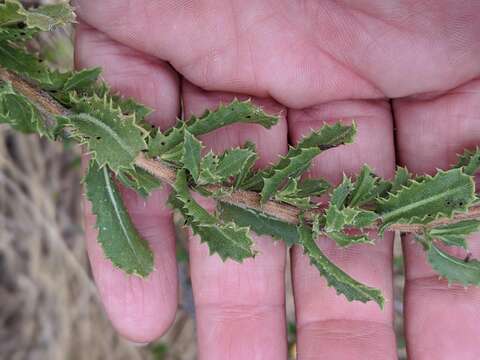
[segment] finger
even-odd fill
[[[321,248],[331,260],[350,275],[361,282],[380,289],[386,299],[385,308],[381,311],[376,303],[348,302],[345,297],[337,295],[334,289],[327,286],[325,281],[298,247],[292,248],[292,268],[297,326],[297,347],[299,359],[396,359],[395,337],[393,327],[392,258],[392,234],[387,233],[383,239],[375,238],[376,245],[358,245],[343,249],[338,248],[332,239],[321,238],[318,243]],[[322,176],[335,183],[341,181],[342,171],[350,175],[357,174],[361,166],[365,163],[369,164],[379,176],[391,177],[395,164],[392,121],[389,103],[385,101],[340,101],[321,105],[305,110],[289,112],[289,131],[293,141],[298,142],[300,138],[314,129],[320,128],[325,121],[343,119],[348,123],[355,119],[358,127],[358,133],[354,144],[330,150],[316,159],[310,172],[310,176],[317,177]]]
[[[144,238],[149,242],[154,253],[154,271],[145,279],[127,275],[115,268],[105,257],[97,241],[98,232],[95,227],[95,217],[92,213],[90,204],[86,201],[84,205],[87,246],[93,273],[105,308],[113,324],[122,335],[135,342],[149,342],[164,333],[174,319],[177,303],[177,274],[175,254],[175,237],[171,213],[166,207],[167,194],[165,190],[156,191],[146,200],[142,199],[135,192],[123,189],[122,193],[125,204],[134,224]],[[116,90],[125,95],[134,97],[158,111],[150,120],[161,127],[166,127],[173,123],[179,110],[178,80],[169,67],[157,60],[146,57],[111,40],[103,34],[80,23],[77,28],[76,43],[76,66],[81,67],[101,66],[104,70],[103,76]]]
[[[140,0],[134,2],[123,0],[77,0],[75,4],[79,15],[84,21],[108,34],[121,42],[168,61],[191,82],[207,90],[226,91],[250,94],[261,97],[272,97],[283,104],[294,107],[304,107],[320,101],[342,98],[383,96],[377,86],[363,77],[345,61],[337,59],[333,52],[348,53],[335,47],[335,40],[355,38],[358,32],[338,34],[339,29],[349,29],[350,25],[344,26],[343,20],[330,17],[314,30],[301,24],[296,24],[297,19],[308,17],[313,13],[346,13],[343,9],[316,4],[304,7],[294,4],[277,6],[273,12],[269,2],[251,1],[246,3],[195,1],[162,1]],[[319,40],[309,35],[316,32],[336,34],[335,36]],[[347,41],[349,52],[356,41]],[[365,37],[360,48],[363,53]]]
[[[286,359],[287,348],[286,341],[286,325],[284,303],[284,290],[285,248],[281,242],[275,242],[267,236],[254,236],[255,245],[260,254],[253,259],[247,259],[241,264],[228,260],[224,262],[216,255],[210,257],[207,245],[201,243],[197,237],[190,238],[190,254],[192,283],[196,308],[198,332],[198,346],[200,359],[227,359],[235,360],[252,359],[277,360]],[[263,166],[275,160],[277,155],[285,152],[287,145],[286,119],[282,116],[281,122],[270,130],[251,124],[232,125],[221,129],[203,138],[204,144],[217,152],[242,144],[248,140],[255,142],[261,158],[258,165]],[[220,102],[225,103],[231,101],[232,95],[205,92],[185,82],[183,89],[183,95],[186,114],[202,114],[205,108],[216,108]],[[271,100],[253,100],[268,112],[279,113],[282,108]]]
[[[419,245],[414,243],[412,239],[407,237],[403,242],[406,259],[405,311],[407,350],[410,358],[421,360],[426,359],[480,359],[480,349],[477,344],[480,334],[480,289],[475,287],[465,289],[459,286],[448,286],[447,281],[439,279],[437,275],[427,263],[424,252]],[[434,173],[437,168],[445,169],[456,162],[456,154],[462,152],[466,148],[475,148],[480,142],[480,79],[436,97],[414,98],[394,101],[394,106],[397,131],[398,152],[400,161],[415,173]],[[480,233],[469,238],[469,245],[474,257],[480,257]],[[458,256],[458,249],[450,249],[456,251]]]

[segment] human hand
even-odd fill
[[[186,115],[199,112],[244,93],[271,113],[283,112],[282,122],[270,131],[249,125],[231,126],[203,139],[205,144],[218,151],[253,140],[262,156],[258,166],[267,165],[287,150],[287,145],[326,121],[355,119],[359,128],[356,144],[330,151],[316,160],[310,173],[338,182],[343,171],[353,175],[365,162],[371,165],[379,176],[392,177],[396,161],[418,174],[453,164],[457,153],[480,142],[480,1],[289,1],[247,0],[241,1],[77,0],[76,5],[81,21],[77,29],[76,60],[78,66],[103,66],[105,78],[124,95],[132,96],[157,110],[150,120],[162,128],[170,127],[179,113],[181,97]],[[197,320],[199,357],[207,359],[286,359],[285,291],[284,287],[286,248],[264,236],[256,238],[260,256],[239,264],[208,255],[208,249],[195,238],[190,241],[191,270]],[[299,359],[396,359],[393,321],[392,266],[392,234],[388,234],[372,248],[364,245],[338,250],[333,242],[320,238],[320,245],[341,268],[362,282],[380,288],[388,301],[383,312],[374,304],[349,303],[326,284],[299,249],[291,249]],[[119,332],[135,342],[149,342],[165,332],[173,320],[177,305],[177,275],[172,214],[165,206],[166,192],[158,191],[146,203],[127,191],[124,195],[134,223],[155,251],[156,271],[145,280],[125,275],[105,260],[96,240],[93,215],[87,210],[87,241],[93,272],[107,312]],[[450,287],[430,269],[419,246],[404,239],[406,266],[405,324],[408,354],[413,359],[479,359],[480,289]],[[472,236],[471,243],[474,255],[480,255],[480,236]]]

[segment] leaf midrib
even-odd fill
[[[141,261],[139,260],[138,255],[133,245],[132,241],[126,228],[117,203],[115,200],[115,196],[113,191],[112,186],[111,180],[106,167],[105,166],[102,170],[104,176],[106,187],[109,197],[112,204],[117,218],[121,228],[126,238],[130,248],[139,265],[141,265]]]
[[[417,207],[420,207],[430,202],[434,202],[438,200],[460,191],[461,193],[461,188],[455,188],[439,194],[430,197],[426,199],[420,200],[408,205],[403,206],[399,208],[386,213],[382,214],[382,218],[385,223],[390,219],[395,217],[398,214],[409,211]]]

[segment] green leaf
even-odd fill
[[[347,247],[356,244],[373,244],[374,242],[368,236],[364,234],[358,235],[348,235],[343,232],[339,231],[334,231],[332,232],[328,232],[326,235],[332,239],[341,247]]]
[[[275,199],[278,201],[284,202],[303,209],[311,208],[313,205],[311,202],[311,196],[318,196],[326,192],[330,188],[330,184],[325,179],[308,179],[303,181],[293,178],[288,180],[287,185],[275,195]]]
[[[459,259],[450,255],[443,251],[433,244],[432,244],[428,252],[428,260],[434,269],[442,276],[448,279],[449,283],[459,283],[465,285],[480,285],[480,262],[477,260],[467,260]]]
[[[218,213],[221,219],[234,222],[239,226],[251,227],[249,228],[259,235],[269,235],[276,239],[283,240],[288,247],[298,242],[298,237],[297,226],[284,222],[252,209],[244,208],[218,201],[217,206]]]
[[[309,256],[311,262],[319,271],[322,276],[326,278],[328,285],[335,288],[338,294],[342,294],[350,301],[356,300],[362,302],[375,301],[383,309],[384,299],[381,293],[378,289],[372,288],[362,284],[352,278],[340,269],[327,258],[316,244],[314,240],[312,230],[304,224],[301,224],[298,228],[300,243],[303,245],[305,253]]]
[[[306,209],[312,207],[309,196],[299,195],[300,192],[297,179],[293,178],[288,180],[287,184],[284,189],[280,190],[275,196],[276,200],[298,207],[302,209]]]
[[[218,165],[215,170],[216,173],[220,179],[225,180],[233,176],[237,176],[243,172],[248,171],[250,167],[251,167],[258,158],[253,146],[253,148],[249,143],[243,148],[236,148],[225,151],[219,158]]]
[[[326,180],[321,178],[315,179],[307,179],[301,180],[298,184],[298,190],[297,195],[302,197],[303,196],[319,196],[325,193],[331,188],[331,184]]]
[[[126,98],[119,95],[112,91],[108,85],[104,82],[98,82],[96,86],[90,87],[84,90],[85,97],[91,97],[95,96],[99,98],[106,98],[114,103],[114,107],[119,108],[123,115],[134,115],[136,120],[139,125],[146,125],[142,123],[146,117],[151,114],[153,110],[138,102],[131,98]],[[148,125],[149,130],[152,130],[154,128],[152,125]],[[75,97],[73,99],[75,103],[78,101]]]
[[[134,169],[130,169],[121,171],[116,177],[126,186],[136,191],[140,195],[146,199],[151,193],[151,192],[160,188],[162,184],[161,181],[156,178],[152,175],[146,171],[138,167],[134,167]]]
[[[4,28],[0,27],[0,41],[10,41],[14,42],[18,44],[31,39],[36,33],[36,31],[30,29],[8,28]]]
[[[356,133],[356,126],[355,122],[350,125],[344,125],[339,122],[330,125],[326,123],[318,130],[311,133],[302,139],[297,146],[297,148],[305,148],[318,147],[322,151],[324,151],[345,144],[351,144],[354,140]]]
[[[340,209],[344,207],[347,198],[350,194],[352,191],[354,187],[350,179],[344,175],[343,178],[342,183],[335,188],[332,192],[330,203]]]
[[[354,227],[359,228],[364,228],[369,226],[373,224],[379,217],[375,212],[361,209],[357,209],[357,212],[355,216],[351,221],[351,225]]]
[[[202,241],[208,244],[211,254],[216,253],[220,256],[222,260],[231,259],[241,263],[245,258],[253,257],[255,253],[252,248],[253,242],[249,235],[249,227],[238,227],[234,222],[222,223],[214,216],[210,214],[196,202],[190,194],[187,181],[185,170],[180,170],[177,174],[177,179],[174,187],[175,193],[173,198],[171,204],[182,213],[187,223],[192,229],[195,234],[199,235]]]
[[[201,154],[201,150],[202,146],[200,141],[196,138],[186,129],[184,132],[184,143],[183,148],[182,161],[184,168],[188,170],[190,174],[197,183],[200,171]]]
[[[451,224],[436,227],[429,230],[428,235],[432,238],[440,240],[444,242],[445,244],[453,246],[458,246],[462,247],[466,249],[467,247],[465,237],[479,230],[480,226],[480,221],[473,219],[471,220],[466,220]]]
[[[94,161],[91,161],[85,181],[87,190],[87,196],[92,204],[93,211],[97,219],[96,225],[99,231],[98,240],[102,247],[107,258],[111,260],[114,265],[129,274],[133,274],[145,277],[149,275],[153,269],[153,255],[147,242],[140,236],[132,223],[128,213],[125,208],[119,193],[106,167],[100,169]]]
[[[15,0],[5,0],[5,4],[0,4],[0,26],[4,27],[5,26],[9,26],[14,25],[25,20],[25,16],[21,13],[25,11],[22,5],[19,1]]]
[[[269,128],[278,122],[278,117],[268,115],[258,107],[253,105],[249,100],[245,101],[234,100],[230,104],[226,105],[221,104],[215,111],[208,111],[200,118],[192,116],[187,122],[179,122],[176,127],[170,129],[164,134],[159,132],[152,140],[149,149],[150,156],[159,156],[163,153],[171,149],[183,141],[183,131],[186,129],[197,137],[211,132],[222,127],[236,123],[254,123]]]
[[[74,90],[79,91],[83,90],[93,85],[98,79],[102,71],[101,68],[94,68],[90,69],[86,69],[73,73],[67,80],[64,85],[64,91],[70,91]]]
[[[390,224],[397,223],[422,223],[426,224],[439,216],[451,217],[454,212],[465,211],[474,200],[474,183],[472,177],[463,173],[461,169],[454,169],[447,171],[440,171],[433,177],[427,176],[421,183],[411,180],[408,187],[405,187],[396,194],[392,194],[389,198],[380,200],[376,212],[381,215],[383,222],[381,229],[383,232]]]
[[[389,191],[392,193],[396,193],[402,189],[403,187],[407,187],[411,177],[411,175],[406,167],[397,167],[391,190]]]
[[[0,83],[0,123],[6,123],[16,130],[27,134],[36,133],[49,136],[51,135],[45,124],[42,114],[38,110],[35,105],[31,103],[29,99],[18,93],[14,90],[10,82]]]
[[[310,167],[311,161],[322,151],[318,148],[311,148],[303,149],[299,148],[293,149],[289,152],[287,156],[282,158],[277,165],[273,167],[271,172],[267,175],[263,177],[263,187],[261,191],[261,201],[264,203],[269,200],[272,196],[282,184],[286,180],[291,177],[296,177],[301,174]]]
[[[244,188],[255,190],[261,187],[262,202],[266,202],[285,181],[289,178],[296,178],[309,168],[313,159],[322,152],[334,147],[352,142],[356,132],[356,128],[355,124],[348,126],[342,125],[340,122],[333,125],[324,125],[317,131],[313,132],[301,140],[296,147],[291,147],[286,156],[282,157],[276,164],[258,173],[252,177],[245,183]]]
[[[135,120],[135,116],[124,116],[119,109],[114,107],[112,101],[108,101],[108,98],[101,99],[97,97],[81,99],[74,109],[80,113],[73,114],[65,118],[73,129],[72,134],[77,138],[86,143],[88,149],[100,166],[108,165],[113,171],[117,172],[123,169],[132,169],[134,161],[140,152],[147,147],[144,139],[145,135],[144,129],[138,126]]]
[[[224,182],[235,176],[238,176],[234,183],[242,182],[242,176],[248,173],[258,158],[253,145],[248,143],[242,148],[236,148],[225,151],[221,156],[217,156],[210,152],[202,159],[201,166],[200,176],[197,183],[201,185]]]
[[[236,189],[241,188],[248,177],[251,176],[253,167],[258,159],[258,156],[256,150],[255,144],[248,142],[244,145],[244,149],[248,149],[250,151],[246,155],[245,160],[241,162],[239,167],[239,171],[236,176],[234,187]]]
[[[466,150],[463,154],[458,157],[458,163],[453,167],[458,168],[463,168],[464,173],[468,175],[474,175],[480,168],[480,150],[478,147],[474,150]]]
[[[366,165],[364,165],[361,170],[360,174],[356,180],[354,184],[353,189],[349,198],[348,205],[353,207],[356,206],[360,206],[372,200],[375,196],[376,178],[373,174],[370,168]]]
[[[347,221],[345,212],[340,210],[336,205],[330,204],[325,213],[325,217],[326,221],[325,230],[327,232],[339,231],[344,228]]]
[[[0,65],[7,69],[17,73],[21,75],[29,80],[37,82],[42,88],[49,89],[60,89],[64,83],[68,74],[61,74],[58,72],[50,70],[41,60],[21,49],[11,46],[5,41],[0,41]]]
[[[26,10],[23,6],[20,1],[14,0],[5,0],[5,4],[0,4],[0,26],[2,27],[22,24],[29,29],[36,29],[42,31],[50,31],[56,26],[62,26],[75,20],[75,15],[71,6],[67,3],[41,6],[35,9],[30,10]]]
[[[51,31],[54,27],[66,25],[75,21],[75,14],[72,7],[67,3],[62,3],[58,4],[46,5],[25,12],[26,19],[25,21],[28,27],[32,28],[36,28],[42,31]]]

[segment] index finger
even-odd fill
[[[154,271],[145,279],[127,275],[115,268],[105,257],[97,241],[98,232],[95,227],[95,217],[92,213],[90,205],[86,200],[84,207],[87,247],[94,277],[107,313],[116,329],[125,337],[135,342],[144,343],[155,339],[164,333],[173,321],[177,305],[177,273],[175,251],[175,234],[170,210],[166,206],[167,195],[166,190],[160,190],[153,193],[148,200],[144,200],[132,191],[123,189],[122,193],[125,205],[139,233],[149,242],[154,254]],[[101,66],[104,70],[103,76],[118,91],[124,95],[133,97],[158,111],[150,120],[159,126],[168,127],[174,122],[179,110],[178,80],[174,72],[164,63],[117,43],[95,29],[80,24],[77,28],[76,37],[76,66],[81,67]]]

